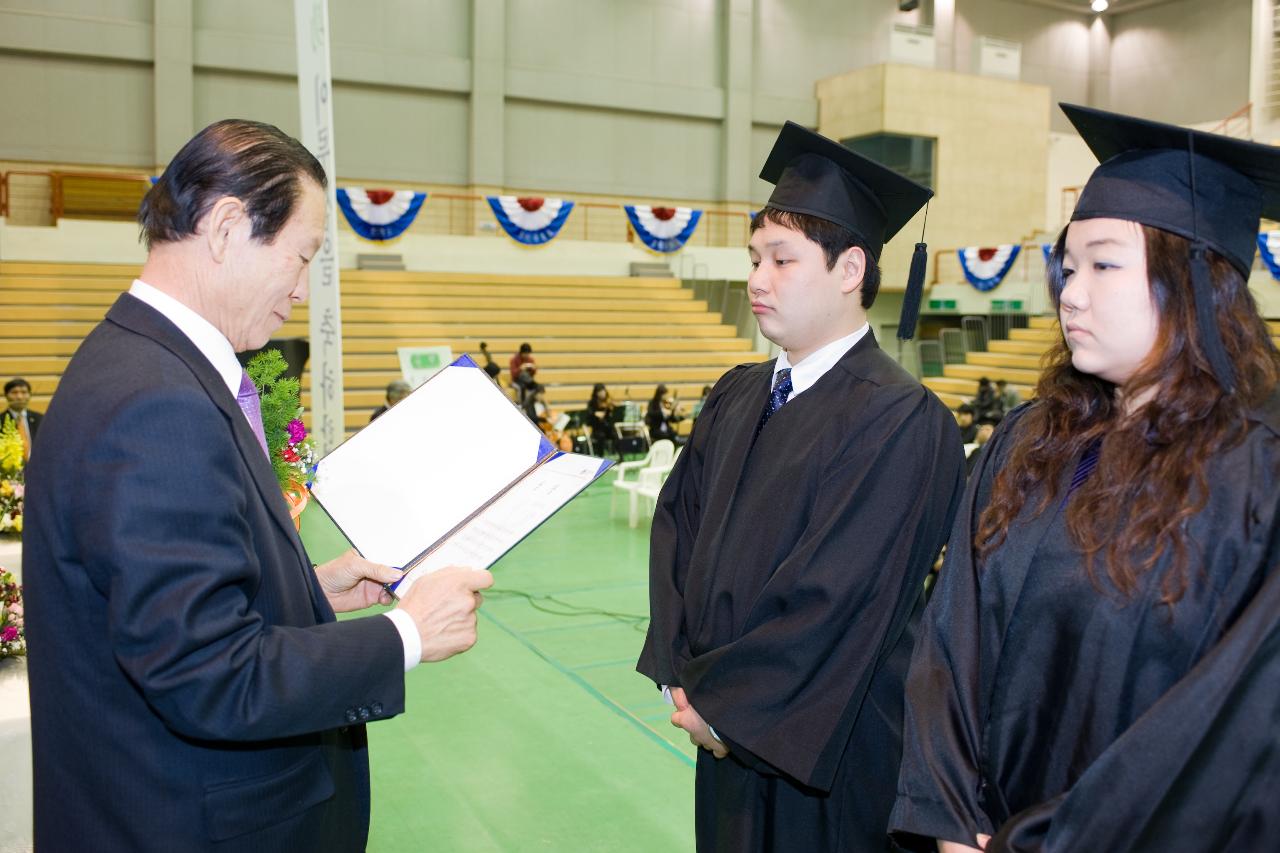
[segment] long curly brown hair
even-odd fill
[[[1210,458],[1244,440],[1247,411],[1264,401],[1276,386],[1280,359],[1241,273],[1213,251],[1208,252],[1219,332],[1236,373],[1236,391],[1230,395],[1217,381],[1200,344],[1190,279],[1189,240],[1143,225],[1148,278],[1159,319],[1156,343],[1140,369],[1121,387],[1073,368],[1070,350],[1061,336],[1043,358],[1036,404],[1028,408],[1015,429],[1007,460],[995,479],[989,503],[980,516],[975,547],[980,564],[1005,540],[1007,529],[1034,494],[1037,516],[1060,500],[1069,469],[1094,442],[1100,442],[1098,474],[1087,478],[1072,495],[1064,514],[1069,535],[1086,557],[1086,571],[1095,587],[1102,589],[1096,563],[1101,555],[1110,584],[1125,598],[1132,597],[1141,576],[1151,571],[1166,554],[1173,556],[1161,583],[1162,603],[1175,604],[1185,592],[1189,562],[1186,523],[1206,505],[1209,489],[1206,472]],[[1048,263],[1047,283],[1056,305],[1063,287],[1064,228]],[[1127,414],[1117,399],[1117,389],[1129,400],[1150,393],[1149,401]]]

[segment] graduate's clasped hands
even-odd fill
[[[690,735],[690,740],[694,745],[711,751],[716,759],[727,757],[729,751],[725,744],[712,735],[710,727],[689,702],[684,690],[678,687],[671,687],[670,693],[677,710],[673,712],[670,719],[673,726],[684,730]]]

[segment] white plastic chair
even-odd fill
[[[644,500],[649,517],[653,515],[659,495],[664,484],[684,448],[679,447],[670,462],[662,466],[652,466],[640,471],[630,519],[630,526],[634,527],[638,525],[639,502]]]
[[[650,468],[666,466],[668,471],[675,455],[675,445],[669,440],[664,439],[653,443],[644,459],[631,462],[622,462],[615,466],[616,473],[611,498],[610,518],[613,517],[616,497],[619,491],[627,493],[629,501],[629,516],[632,527],[636,526],[637,502],[636,490],[640,487],[642,473]],[[627,479],[628,472],[637,471],[636,479]]]

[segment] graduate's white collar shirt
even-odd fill
[[[150,306],[171,321],[209,361],[227,385],[233,397],[237,397],[243,374],[243,370],[228,339],[214,326],[189,307],[139,279],[135,279],[128,291],[131,295]],[[421,638],[411,617],[404,611],[392,610],[383,614],[395,625],[404,646],[404,666],[406,673],[419,663],[421,652]]]
[[[243,370],[228,339],[212,324],[192,309],[165,293],[139,279],[135,279],[128,291],[131,295],[150,306],[171,321],[190,340],[212,365],[227,385],[233,397],[237,396],[241,382]]]
[[[798,364],[791,364],[787,351],[783,351],[777,356],[771,388],[779,370],[791,369],[792,392],[788,399],[793,399],[810,387],[836,364],[844,355],[866,335],[870,328],[867,322],[862,327],[849,335],[830,342],[812,353]]]

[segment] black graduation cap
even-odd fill
[[[1280,219],[1280,148],[1066,103],[1059,105],[1100,162],[1081,193],[1071,220],[1110,218],[1129,220],[1174,233],[1191,241],[1190,265],[1200,338],[1215,375],[1228,391],[1234,390],[1234,372],[1222,344],[1214,314],[1206,248],[1212,248],[1230,262],[1247,279],[1255,257],[1260,218]]]
[[[776,185],[767,205],[783,211],[814,216],[840,225],[850,230],[867,244],[874,259],[878,261],[882,247],[933,197],[931,190],[852,150],[789,120],[784,126],[760,173],[761,178]],[[918,315],[927,260],[927,245],[916,243],[897,337],[906,340],[913,336]]]

